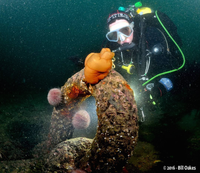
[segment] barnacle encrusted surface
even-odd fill
[[[78,141],[84,138],[80,138],[76,139],[76,142],[65,142],[58,145],[51,152],[47,161],[47,166],[51,167],[53,161],[54,168],[68,172],[75,168],[83,170],[86,172],[103,172],[107,173],[114,172],[120,172],[127,162],[133,153],[133,149],[136,144],[138,136],[138,122],[137,109],[132,89],[120,74],[113,70],[111,70],[107,77],[102,80],[97,84],[93,85],[84,82],[84,70],[82,70],[70,78],[61,89],[63,97],[62,103],[53,109],[49,138],[49,148],[52,149],[57,144],[67,139],[71,138],[73,131],[73,127],[71,124],[73,114],[78,106],[83,100],[91,95],[95,98],[97,107],[98,125],[96,136],[91,144],[87,143],[84,147],[78,147],[83,145],[77,145],[77,147],[72,147]],[[69,151],[68,149],[62,150],[64,152],[56,152],[58,148],[63,147],[60,145],[65,145],[65,148],[73,148],[74,152]],[[80,155],[76,155],[78,150],[80,154],[81,149],[84,154]],[[55,157],[51,157],[55,155]]]

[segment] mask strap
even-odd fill
[[[134,26],[134,22],[131,22],[130,25],[131,28],[135,27]]]

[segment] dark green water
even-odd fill
[[[37,88],[45,89],[54,86],[59,86],[70,76],[80,68],[75,68],[70,60],[69,62],[69,57],[74,56],[79,56],[84,58],[91,52],[96,51],[100,51],[102,43],[105,38],[106,28],[106,20],[109,13],[120,6],[126,6],[133,3],[133,1],[112,1],[108,2],[104,0],[99,1],[95,0],[72,1],[64,0],[51,0],[47,1],[39,0],[1,0],[0,5],[0,48],[1,78],[3,85],[0,86],[4,88],[11,88],[14,86],[18,89],[21,84],[26,83],[26,86],[31,86]],[[160,0],[151,2],[142,0],[143,6],[148,6],[156,10],[158,9],[166,13],[174,22],[178,26],[178,31],[183,41],[183,50],[188,61],[197,61],[200,53],[198,47],[200,44],[199,38],[200,34],[200,23],[198,19],[199,13],[200,3],[196,0],[191,3],[189,0],[185,1],[178,0],[165,2]]]
[[[50,88],[62,86],[68,78],[81,69],[81,67],[74,65],[73,61],[68,59],[73,56],[84,59],[90,52],[99,52],[105,37],[107,31],[106,20],[110,12],[116,9],[120,6],[127,6],[135,1],[125,0],[126,1],[118,0],[113,1],[101,0],[83,0],[79,1],[75,0],[0,0],[0,66],[0,93],[4,95],[12,93],[13,94],[27,92],[42,92],[46,95]],[[178,32],[182,39],[183,45],[182,49],[185,55],[187,63],[184,69],[176,74],[179,78],[175,84],[176,87],[172,93],[173,97],[168,98],[164,103],[165,107],[162,108],[165,113],[156,118],[151,120],[159,124],[157,126],[153,123],[141,125],[141,140],[153,143],[161,153],[162,159],[166,159],[171,164],[176,164],[180,163],[187,164],[197,163],[198,157],[200,150],[196,145],[199,141],[200,137],[200,114],[199,112],[200,104],[198,85],[200,77],[199,59],[200,55],[200,23],[199,19],[200,13],[200,4],[199,0],[154,0],[153,2],[144,0],[142,6],[148,6],[155,10],[159,10],[167,14],[177,26]],[[142,130],[148,130],[154,134],[150,139],[143,135]],[[196,143],[190,144],[192,139],[196,140]],[[166,113],[170,109],[170,113]]]

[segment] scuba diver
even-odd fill
[[[113,62],[115,68],[128,82],[136,94],[139,93],[140,100],[136,99],[142,122],[145,121],[145,114],[144,108],[150,108],[154,106],[159,98],[168,92],[173,89],[173,84],[169,77],[172,72],[179,70],[184,66],[185,62],[184,55],[179,46],[183,45],[177,31],[177,29],[175,25],[166,14],[158,11],[153,11],[147,7],[142,7],[141,1],[127,8],[121,7],[110,14],[107,20],[109,31],[106,35],[107,41],[104,47],[110,48],[115,54]]]

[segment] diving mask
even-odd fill
[[[124,41],[127,37],[130,37],[133,32],[133,29],[131,25],[127,25],[129,26],[125,26],[118,29],[114,30],[111,31],[106,34],[106,38],[111,42],[118,42],[120,39],[120,41]]]

